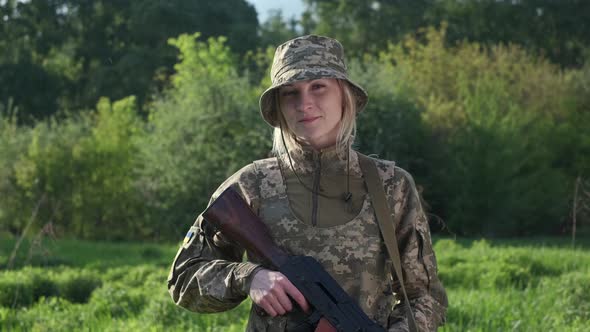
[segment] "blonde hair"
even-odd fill
[[[342,115],[336,143],[338,151],[346,151],[354,141],[356,133],[356,102],[351,86],[345,81],[337,78],[337,81],[342,93]],[[274,102],[279,126],[274,128],[273,137],[273,146],[272,151],[276,156],[286,153],[285,146],[289,150],[296,148],[299,144],[294,133],[289,129],[280,107],[278,89],[274,91]]]

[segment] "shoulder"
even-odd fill
[[[225,180],[218,188],[212,196],[212,200],[219,196],[222,192],[230,186],[241,194],[244,199],[250,203],[260,197],[260,188],[264,181],[268,181],[269,176],[274,173],[274,170],[279,168],[278,167],[276,158],[268,158],[266,159],[257,160],[241,168]]]
[[[382,182],[383,188],[390,208],[397,216],[416,198],[419,197],[417,191],[413,178],[409,172],[400,167],[396,166],[395,162],[376,158],[371,158],[377,169]]]
[[[415,187],[413,178],[409,172],[402,168],[396,165],[394,161],[387,160],[370,157],[377,167],[380,176],[387,191],[395,189],[402,189],[406,190],[408,188]]]
[[[267,174],[266,173],[274,171],[279,169],[278,161],[276,157],[273,157],[269,158],[257,160],[256,160],[251,164],[255,169],[256,172],[263,176]]]
[[[412,176],[409,172],[390,161],[375,159],[376,164],[382,177],[384,189],[386,194],[390,209],[393,215],[402,218],[402,216],[411,216],[404,221],[400,218],[396,223],[396,227],[400,228],[415,229],[424,232],[428,232],[428,222],[424,215],[422,207],[422,201]]]

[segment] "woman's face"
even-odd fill
[[[310,145],[318,150],[336,144],[338,132],[343,111],[341,87],[336,79],[323,78],[319,79],[297,82],[279,87],[279,97],[280,107],[289,128],[297,137],[302,142]]]

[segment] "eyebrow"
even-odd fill
[[[310,83],[314,83],[318,81],[326,79],[327,78],[319,78],[315,79],[309,80]],[[289,87],[294,87],[294,85],[292,84],[285,84],[283,85],[282,85],[278,88]]]

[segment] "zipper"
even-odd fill
[[[314,174],[313,186],[312,197],[312,214],[311,218],[313,227],[317,226],[318,204],[319,195],[318,195],[320,188],[321,166],[321,151],[316,155],[314,152],[314,157],[316,157],[314,161],[314,169],[315,167]]]

